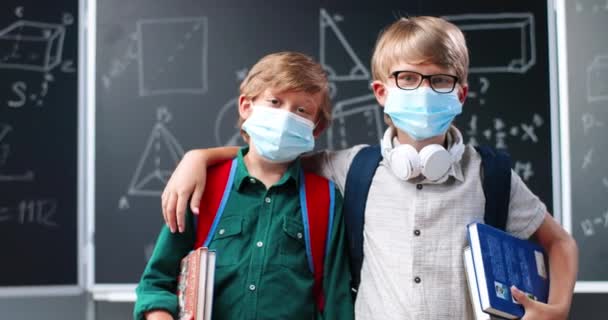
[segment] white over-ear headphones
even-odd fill
[[[464,151],[464,147],[461,134],[455,130],[457,135],[453,144],[449,149],[449,151],[439,144],[433,144],[426,146],[418,153],[413,146],[406,144],[393,146],[394,128],[388,128],[381,142],[381,149],[382,155],[393,173],[400,179],[407,180],[416,177],[421,174],[429,180],[433,181],[437,181],[444,177],[453,163],[460,160]]]

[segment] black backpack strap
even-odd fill
[[[506,227],[509,209],[509,205],[511,186],[511,158],[506,152],[500,151],[487,146],[479,146],[475,149],[481,155],[483,171],[483,188],[486,201],[485,205],[484,222],[489,225],[504,231]]]
[[[352,278],[351,289],[355,298],[360,282],[360,275],[363,258],[363,236],[364,214],[367,199],[372,180],[375,174],[377,168],[382,158],[379,145],[374,145],[365,147],[358,152],[351,163],[346,179],[344,195],[344,220],[347,236],[351,266],[351,272]]]

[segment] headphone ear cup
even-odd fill
[[[416,177],[421,174],[421,159],[417,150],[412,146],[408,144],[406,145],[402,145],[403,149],[406,154],[405,158],[407,163],[409,164],[410,168],[409,176],[406,178],[408,179]]]
[[[387,156],[386,158],[390,164],[390,167],[392,171],[398,178],[403,180],[407,180],[420,174],[420,164],[419,157],[416,151],[412,146],[408,145],[399,145],[392,150]]]
[[[446,149],[441,146],[437,144],[433,144],[425,147],[421,150],[419,155],[421,162],[421,170],[423,175],[428,179],[432,181],[437,181],[446,174],[452,164],[452,158],[450,154]]]

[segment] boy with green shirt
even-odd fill
[[[319,305],[313,292],[315,281],[309,265],[307,234],[314,226],[308,227],[299,193],[304,178],[298,156],[314,148],[314,140],[329,123],[331,116],[327,79],[321,66],[309,57],[299,53],[283,52],[265,56],[251,69],[241,85],[238,106],[242,133],[249,146],[241,149],[235,160],[236,166],[228,199],[215,228],[210,235],[209,249],[217,251],[213,313],[213,319],[353,319],[353,304],[349,287],[350,272],[347,258],[342,217],[342,200],[339,192],[334,192],[332,226],[328,231],[323,263],[322,286],[324,304]],[[188,214],[184,233],[174,234],[165,226],[161,231],[155,249],[137,288],[137,299],[134,312],[135,319],[173,319],[177,316],[178,306],[176,291],[180,260],[194,248],[197,232],[193,216]]]

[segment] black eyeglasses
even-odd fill
[[[449,93],[453,91],[458,81],[458,77],[452,75],[444,74],[423,75],[423,74],[413,71],[402,70],[391,73],[391,77],[395,79],[396,86],[401,89],[406,90],[413,90],[419,87],[425,79],[429,80],[430,87],[437,93]]]

